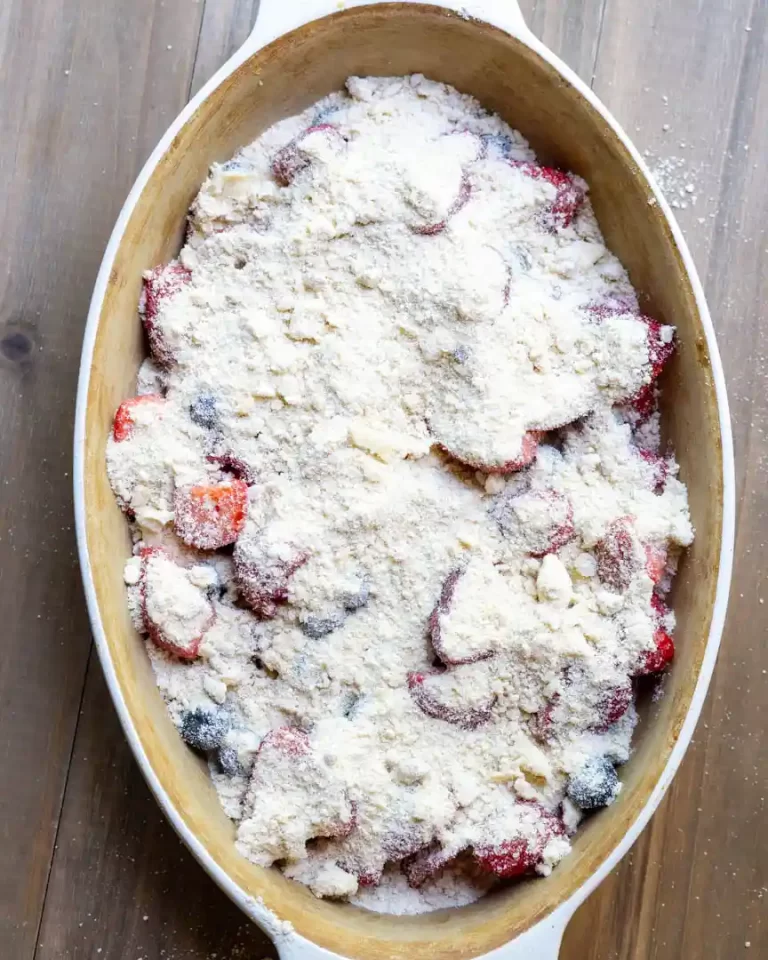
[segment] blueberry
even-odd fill
[[[485,143],[487,148],[499,154],[504,158],[509,157],[512,151],[512,141],[506,134],[484,134],[480,137]]]
[[[197,708],[183,713],[180,731],[183,740],[196,750],[205,751],[214,750],[220,745],[230,726],[228,716],[222,712],[216,712],[202,708]]]
[[[591,810],[606,806],[614,800],[618,793],[619,781],[612,762],[606,757],[593,757],[588,759],[578,772],[570,777],[566,792],[571,801],[583,810]]]
[[[303,632],[311,639],[319,639],[327,635],[340,627],[343,623],[344,617],[340,614],[335,614],[328,617],[321,617],[309,616],[304,619],[301,624]]]
[[[353,612],[367,605],[370,595],[370,587],[364,580],[356,592],[347,594],[343,598],[343,603],[344,609],[348,612]]]
[[[240,762],[237,750],[232,747],[226,746],[221,746],[217,752],[216,757],[216,764],[220,772],[229,777],[240,776],[244,774],[244,770]]]
[[[196,424],[207,429],[212,429],[216,424],[218,419],[217,414],[215,397],[209,394],[202,394],[194,400],[189,409],[191,419]]]
[[[362,696],[354,692],[350,691],[343,695],[342,702],[342,714],[347,718],[351,718],[355,716],[358,707]]]

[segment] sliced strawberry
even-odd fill
[[[531,464],[536,458],[540,441],[545,431],[529,430],[523,435],[520,453],[516,459],[499,464],[490,464],[463,454],[459,454],[442,442],[438,444],[443,451],[453,458],[467,466],[491,474],[499,474],[504,475],[516,472]]]
[[[663,598],[655,590],[651,597],[651,606],[656,619],[661,623],[661,622],[665,621],[670,612],[670,610]]]
[[[205,550],[213,550],[234,543],[245,525],[248,500],[248,487],[244,480],[236,479],[210,484],[201,484],[177,489],[174,501],[174,529],[181,540],[190,546]]]
[[[593,301],[587,304],[585,308],[594,319],[598,321],[602,321],[610,317],[627,315],[638,316],[638,311],[630,297],[626,295],[620,295],[616,294],[598,301]]]
[[[166,402],[165,398],[158,394],[145,394],[124,401],[120,405],[115,415],[113,427],[113,437],[116,442],[121,442],[127,439],[132,435],[135,424],[133,412],[139,406],[156,404],[161,405]]]
[[[449,617],[451,612],[451,605],[458,585],[465,571],[465,568],[457,568],[449,574],[444,583],[437,603],[430,616],[428,623],[429,635],[436,654],[445,665],[454,666],[473,663],[488,658],[493,655],[493,649],[480,649],[464,656],[458,656],[447,649],[443,641],[443,629],[445,618]]]
[[[248,486],[252,486],[255,482],[255,478],[253,472],[250,467],[245,461],[231,453],[225,453],[223,454],[211,454],[206,457],[207,461],[218,465],[223,472],[230,474],[237,479],[245,482]]]
[[[650,451],[643,449],[639,449],[638,451],[641,458],[653,468],[653,490],[658,495],[663,493],[670,471],[670,465],[668,459]]]
[[[623,402],[622,406],[629,409],[634,416],[633,421],[639,423],[644,423],[658,410],[658,398],[656,386],[652,381],[642,387],[635,395]]]
[[[432,236],[440,233],[446,228],[448,221],[464,207],[470,201],[472,190],[471,185],[467,177],[463,176],[461,181],[457,197],[447,212],[445,219],[432,224],[416,226],[412,227],[413,232],[421,235]]]
[[[536,740],[542,743],[547,743],[551,739],[553,731],[553,718],[555,709],[560,699],[560,695],[556,692],[550,701],[537,713],[531,716],[528,722],[529,729]]]
[[[658,377],[667,361],[671,358],[675,350],[674,340],[665,341],[662,336],[662,325],[656,321],[646,316],[639,317],[647,325],[647,340],[652,381]]]
[[[191,271],[178,261],[173,261],[166,265],[157,267],[145,274],[142,294],[139,310],[149,343],[153,358],[160,366],[165,367],[172,365],[175,359],[170,347],[156,321],[162,303],[176,295],[191,279]]]
[[[501,495],[492,509],[492,513],[502,533],[517,543],[531,555],[539,558],[551,553],[555,553],[572,541],[576,535],[573,518],[573,508],[569,500],[557,491],[550,489],[536,491],[524,490]]]
[[[654,584],[658,584],[663,577],[666,569],[667,559],[667,551],[665,547],[655,544],[645,544],[644,546],[646,557],[646,572]]]
[[[309,737],[306,732],[296,727],[286,725],[272,730],[266,734],[259,746],[256,757],[272,754],[283,755],[297,758],[308,755],[311,750]]]
[[[309,559],[307,555],[298,553],[288,561],[271,554],[260,540],[252,538],[246,540],[242,538],[236,544],[234,555],[235,575],[242,599],[261,617],[268,619],[276,615],[278,606],[288,602],[291,576]]]
[[[174,563],[163,548],[149,547],[143,549],[140,554],[142,562],[140,580],[141,611],[144,627],[151,640],[158,646],[183,659],[193,659],[197,657],[202,638],[215,621],[215,610],[204,591],[192,584],[185,569]]]
[[[455,859],[455,854],[447,854],[437,843],[433,843],[402,862],[401,869],[407,880],[409,886],[415,889],[419,888],[427,881],[434,877]]]
[[[576,180],[572,174],[554,168],[542,166],[535,163],[523,161],[510,161],[512,165],[531,178],[545,180],[557,189],[555,197],[543,216],[544,224],[548,229],[565,228],[571,224],[585,198],[585,190]]]
[[[611,522],[603,537],[595,546],[595,556],[597,563],[597,573],[600,581],[618,591],[626,590],[639,567],[637,553],[635,549],[635,537],[631,517],[622,517]]]
[[[474,729],[490,720],[494,697],[489,697],[487,701],[474,705],[452,705],[439,698],[439,678],[446,674],[426,674],[412,671],[407,678],[408,688],[416,704],[426,715],[458,726],[468,730]]]
[[[287,186],[291,184],[297,175],[311,164],[311,156],[301,148],[301,142],[309,135],[322,132],[341,138],[341,134],[334,125],[322,123],[309,127],[278,151],[274,156],[271,167],[272,174],[280,185]]]
[[[661,672],[673,661],[675,653],[675,647],[673,639],[663,628],[658,627],[654,635],[654,649],[643,654],[637,676],[642,676]]]
[[[521,876],[541,862],[546,845],[554,837],[564,835],[564,828],[559,818],[538,807],[538,818],[534,825],[534,837],[524,836],[512,838],[495,845],[474,845],[473,858],[481,869],[498,877],[508,879]]]
[[[600,700],[597,706],[598,716],[591,728],[595,732],[605,732],[615,723],[625,715],[633,699],[632,685],[628,682],[607,690]]]

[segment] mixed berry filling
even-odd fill
[[[521,136],[470,98],[416,75],[408,78],[350,78],[346,90],[275,126],[225,164],[214,165],[190,212],[187,240],[177,259],[146,272],[139,310],[149,347],[135,396],[119,405],[108,444],[107,465],[117,502],[133,526],[134,553],[125,568],[129,607],[147,646],[160,690],[185,743],[206,761],[244,857],[308,885],[317,896],[343,898],[376,910],[412,912],[468,902],[493,886],[548,874],[566,854],[581,819],[621,798],[621,766],[630,756],[637,693],[652,681],[658,689],[675,656],[672,584],[679,557],[694,536],[674,454],[660,443],[659,378],[674,352],[674,328],[642,313],[624,268],[605,247],[580,176],[539,163]]]

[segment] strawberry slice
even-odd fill
[[[643,654],[637,676],[642,676],[661,672],[671,663],[675,655],[675,647],[673,639],[663,628],[658,627],[654,635],[654,649]]]
[[[157,267],[145,273],[144,284],[139,306],[139,311],[147,336],[153,359],[162,367],[171,366],[175,360],[172,351],[156,321],[162,303],[176,295],[192,279],[191,271],[178,261],[173,261],[166,265]]]
[[[536,740],[541,743],[548,743],[552,737],[554,712],[560,700],[560,693],[555,693],[550,701],[537,713],[533,715],[529,718],[528,725],[529,729]]]
[[[627,683],[612,688],[606,691],[597,704],[598,716],[591,728],[594,732],[603,733],[624,716],[633,700],[633,692],[631,684]]]
[[[646,556],[646,572],[654,584],[658,584],[662,579],[666,570],[667,558],[667,551],[665,547],[655,544],[645,544],[644,548]]]
[[[565,496],[552,489],[533,491],[524,489],[520,492],[511,491],[501,495],[491,512],[504,536],[515,541],[532,556],[540,558],[556,552],[576,538],[572,504]]]
[[[185,569],[174,563],[164,549],[159,547],[148,547],[141,551],[142,564],[139,584],[143,625],[150,638],[156,645],[181,658],[191,660],[197,657],[202,638],[215,621],[215,609],[204,591],[192,584]]]
[[[266,544],[258,538],[240,538],[236,544],[234,554],[235,575],[242,599],[262,618],[269,619],[276,615],[278,606],[288,602],[291,576],[309,559],[307,555],[299,553],[287,560],[275,555],[268,550]]]
[[[137,407],[154,404],[161,405],[166,402],[165,398],[158,394],[145,394],[123,401],[120,405],[115,415],[113,427],[113,437],[116,442],[122,442],[132,436],[135,424],[134,413]]]
[[[202,484],[179,488],[176,492],[174,500],[174,529],[181,540],[190,546],[203,550],[213,550],[234,543],[245,525],[248,500],[248,487],[244,480],[234,479],[212,484]]]
[[[228,452],[221,454],[211,454],[206,457],[207,461],[215,464],[225,473],[231,474],[237,479],[245,482],[248,486],[252,486],[255,482],[255,477],[251,468],[245,461],[233,454]]]
[[[636,317],[638,316],[638,311],[630,297],[618,294],[609,296],[601,300],[588,303],[585,308],[594,320],[601,321],[614,316],[623,316],[629,314]]]
[[[493,656],[493,650],[480,648],[464,655],[457,655],[455,651],[450,651],[444,641],[444,629],[447,618],[450,617],[452,602],[458,586],[465,572],[465,568],[457,568],[449,574],[444,583],[438,601],[429,618],[428,627],[430,638],[435,652],[442,662],[447,665],[454,666],[473,663]]]
[[[639,317],[647,325],[647,339],[649,359],[651,366],[651,379],[655,380],[660,374],[664,366],[676,350],[674,340],[666,341],[662,335],[662,325],[656,321],[646,316]]]
[[[637,393],[622,403],[622,407],[628,408],[632,415],[632,421],[638,424],[644,423],[658,410],[658,392],[655,383],[651,382],[642,387]]]
[[[471,730],[489,721],[495,698],[490,695],[486,701],[475,705],[463,704],[448,704],[445,699],[440,699],[440,678],[448,676],[444,673],[427,674],[418,672],[408,673],[407,683],[410,693],[418,707],[429,717],[454,724],[464,729]]]
[[[599,580],[617,591],[626,590],[639,567],[637,553],[635,549],[635,537],[631,517],[621,517],[611,522],[602,538],[595,546],[595,555],[597,563],[597,572]]]
[[[309,737],[306,732],[296,727],[286,725],[269,731],[260,743],[257,753],[257,757],[265,757],[271,754],[298,758],[309,754],[311,749]]]
[[[511,838],[495,845],[475,845],[473,851],[474,860],[481,869],[498,877],[506,879],[522,876],[542,861],[544,851],[548,842],[554,837],[564,836],[565,830],[559,818],[537,806],[538,815],[533,825],[534,829],[532,837],[528,835]]]
[[[652,483],[652,489],[658,496],[663,493],[670,471],[670,464],[668,459],[664,457],[645,449],[639,449],[638,451],[641,458],[653,468]]]
[[[289,186],[300,172],[310,166],[312,159],[310,155],[300,147],[302,142],[306,137],[316,133],[323,133],[343,139],[337,128],[333,124],[321,123],[309,127],[278,151],[274,156],[271,167],[273,176],[281,186]]]
[[[553,168],[526,161],[509,161],[511,165],[520,170],[525,176],[538,180],[544,180],[552,185],[556,191],[555,197],[542,216],[543,223],[549,230],[569,227],[584,201],[586,193],[584,187],[578,183],[572,174]]]
[[[282,859],[301,860],[306,853],[306,842],[319,837],[338,840],[348,835],[356,826],[356,811],[349,798],[343,777],[314,748],[307,733],[293,726],[282,726],[271,731],[264,737],[257,751],[247,793],[243,802],[245,814],[239,826],[239,839],[248,838],[249,852],[257,858],[256,862],[265,866]]]
[[[670,609],[662,597],[655,591],[654,592],[651,597],[651,606],[656,619],[660,624],[665,622],[670,612]]]
[[[412,231],[418,235],[433,236],[440,233],[446,228],[448,221],[464,207],[470,201],[472,190],[471,184],[466,176],[462,177],[457,196],[447,213],[446,217],[442,220],[432,224],[413,226]]]
[[[523,435],[520,453],[515,459],[498,464],[487,463],[462,453],[458,453],[442,442],[438,442],[438,446],[447,454],[464,465],[491,474],[499,474],[504,475],[516,472],[531,464],[536,458],[540,441],[544,435],[544,431],[530,430]]]
[[[401,865],[401,869],[407,880],[408,884],[411,888],[418,889],[427,881],[438,875],[444,868],[455,860],[456,854],[447,854],[436,842],[425,847],[420,851],[404,860]]]

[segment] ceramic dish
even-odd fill
[[[248,42],[180,114],[146,164],[119,217],[98,277],[86,329],[79,388],[75,448],[75,499],[81,564],[96,643],[111,693],[134,754],[166,815],[205,869],[245,912],[274,937],[282,960],[345,957],[366,960],[462,960],[486,956],[511,960],[556,958],[567,919],[635,841],[665,792],[693,733],[714,665],[724,619],[732,560],[734,511],[732,447],[724,380],[703,292],[677,224],[634,147],[592,92],[528,31],[513,0],[466,3],[459,13],[424,3],[351,4],[340,12],[334,0],[307,0],[288,4],[262,0],[258,23]],[[117,404],[131,394],[144,347],[136,310],[143,270],[172,258],[180,247],[188,208],[213,161],[224,161],[273,123],[341,87],[347,75],[397,75],[415,72],[446,82],[473,96],[529,138],[541,161],[578,172],[590,183],[593,204],[608,244],[627,267],[646,313],[677,326],[679,350],[663,376],[663,421],[688,488],[697,539],[685,558],[673,589],[678,654],[661,702],[643,705],[632,760],[621,770],[624,788],[618,801],[586,822],[576,835],[573,852],[549,877],[502,889],[469,906],[412,917],[378,916],[347,904],[317,900],[306,888],[242,859],[233,846],[234,827],[222,810],[204,764],[185,747],[168,716],[144,649],[129,621],[121,570],[130,550],[128,527],[112,495],[105,468],[104,446]]]

